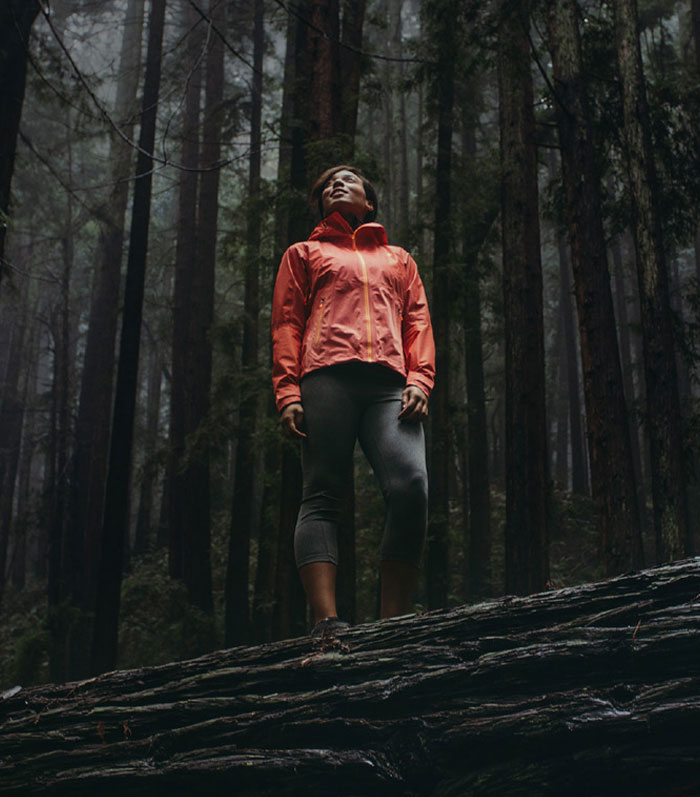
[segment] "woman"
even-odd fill
[[[323,172],[311,192],[323,219],[306,241],[292,245],[284,254],[276,281],[272,309],[273,385],[284,432],[302,441],[303,496],[294,538],[296,563],[314,616],[314,636],[348,626],[337,618],[335,595],[338,523],[344,491],[353,463],[353,448],[358,439],[379,480],[386,503],[386,523],[381,554],[381,617],[390,617],[409,612],[427,526],[427,479],[422,421],[427,417],[429,396],[434,383],[434,342],[425,292],[414,260],[401,248],[388,245],[384,228],[375,222],[378,201],[373,187],[355,167],[340,165]]]

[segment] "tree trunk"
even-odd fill
[[[306,95],[305,53],[308,27],[302,19],[308,8],[303,0],[295,4],[299,17],[290,15],[287,28],[282,124],[278,178],[287,196],[278,206],[276,217],[277,263],[288,245],[306,238],[311,225],[310,215],[305,199],[307,191],[307,176],[304,150],[308,135],[308,99]],[[280,434],[274,442],[275,450],[268,453],[267,460],[278,463],[279,483],[278,503],[273,511],[275,529],[275,578],[271,611],[271,636],[276,640],[304,632],[306,624],[306,598],[296,569],[293,546],[293,536],[301,499],[302,481],[298,446],[282,440]],[[277,410],[271,401],[272,415],[278,420]],[[277,273],[275,268],[272,274],[273,285]],[[264,499],[263,507],[269,506]]]
[[[33,327],[27,349],[27,363],[24,380],[22,404],[24,411],[24,425],[22,430],[21,447],[17,483],[17,509],[15,514],[13,531],[14,547],[11,559],[10,579],[13,587],[17,590],[22,590],[26,584],[28,549],[27,539],[34,503],[32,492],[32,482],[34,459],[37,445],[36,422],[36,414],[33,410],[37,407],[36,390],[37,328]],[[36,314],[33,310],[32,317]]]
[[[308,80],[307,86],[308,96],[309,141],[315,144],[307,149],[306,156],[308,173],[314,175],[341,159],[344,153],[341,124],[340,35],[339,0],[308,0],[308,15],[310,23],[306,35],[306,65]]]
[[[253,602],[251,615],[252,623],[252,638],[255,643],[272,641],[275,598],[275,583],[277,568],[277,539],[279,535],[279,515],[276,499],[279,493],[277,489],[281,471],[281,444],[278,436],[267,435],[273,439],[266,440],[262,475],[263,479],[262,508],[259,533],[257,566],[255,577]],[[269,418],[276,418],[277,412],[272,391],[268,395],[267,414]]]
[[[248,210],[246,236],[243,333],[241,363],[242,377],[237,446],[226,587],[226,645],[246,643],[250,641],[249,577],[250,540],[254,525],[259,527],[259,518],[255,518],[255,489],[259,476],[256,433],[258,424],[259,392],[257,382],[260,297],[261,189],[262,108],[264,36],[263,1],[255,0],[254,6],[253,59],[254,72],[252,77],[250,149],[248,183]]]
[[[700,71],[700,0],[690,0],[691,10],[691,18],[692,32],[694,43],[694,47],[696,66]]]
[[[340,127],[344,141],[344,149],[341,160],[351,160],[354,154],[355,139],[362,67],[362,58],[361,54],[364,20],[366,8],[366,0],[343,0],[342,23],[342,46],[340,50],[341,101],[340,116]]]
[[[301,469],[297,447],[284,441],[282,445],[281,490],[279,514],[279,532],[277,544],[277,569],[274,612],[273,613],[273,638],[281,639],[305,633],[306,627],[306,600],[302,585],[296,569],[293,542],[293,535],[299,508],[302,485]]]
[[[11,187],[15,158],[17,138],[25,92],[28,44],[31,27],[41,8],[36,0],[10,0],[2,4],[0,11],[0,118],[3,122],[0,126],[0,284],[5,271],[4,251],[7,228],[6,220],[10,210]]]
[[[0,411],[0,602],[4,593],[7,570],[7,561],[18,467],[19,463],[25,410],[25,405],[21,395],[20,384],[22,364],[26,355],[26,334],[28,323],[27,308],[17,309],[14,329],[9,348],[9,360],[2,384]],[[20,303],[26,305],[26,284],[23,296]],[[8,313],[8,308],[4,308],[4,312]]]
[[[505,0],[501,6],[498,60],[501,141],[503,268],[505,324],[506,414],[506,518],[505,535],[506,557],[506,591],[523,594],[544,588],[549,578],[548,549],[548,485],[547,438],[545,414],[545,384],[542,282],[538,209],[537,162],[529,38],[530,2],[514,6]]]
[[[182,29],[190,32],[185,56],[189,77],[186,89],[183,117],[181,159],[187,170],[181,173],[178,200],[178,212],[173,311],[172,356],[172,378],[170,400],[170,461],[168,471],[170,482],[168,491],[169,503],[168,523],[169,529],[169,571],[172,578],[185,579],[186,540],[189,526],[194,523],[193,533],[210,534],[208,510],[206,518],[198,518],[193,506],[201,494],[205,465],[199,460],[205,452],[186,450],[187,437],[196,431],[197,423],[194,414],[194,341],[192,335],[194,322],[192,301],[197,260],[197,201],[199,153],[199,127],[201,80],[201,49],[204,43],[204,31],[197,27],[199,16],[190,4],[183,8]],[[191,477],[199,489],[191,496],[188,487]]]
[[[568,419],[568,424],[570,431],[571,459],[571,478],[572,492],[580,494],[588,494],[588,472],[583,443],[582,424],[582,412],[580,396],[579,369],[580,356],[577,350],[574,316],[571,298],[571,266],[569,249],[563,239],[562,235],[558,235],[558,247],[560,284],[559,303],[564,341],[564,349]],[[554,165],[550,160],[550,175],[554,174]]]
[[[639,510],[641,531],[644,536],[644,521],[645,495],[639,429],[636,409],[643,402],[636,396],[629,314],[627,304],[627,294],[625,286],[625,271],[623,263],[621,236],[616,236],[610,244],[613,267],[617,324],[624,391],[628,408],[631,449],[637,489],[637,503]]]
[[[425,567],[427,600],[429,609],[447,606],[449,587],[449,486],[452,463],[449,399],[450,293],[450,260],[453,254],[451,211],[452,144],[456,43],[455,19],[457,14],[457,4],[451,1],[432,5],[429,11],[434,46],[438,52],[435,80],[438,104],[438,118],[435,195],[432,316],[436,350],[436,385],[431,397],[430,503],[428,536]]]
[[[133,157],[131,147],[113,133],[110,138],[109,152],[111,192],[99,212],[99,235],[81,380],[77,417],[74,430],[74,452],[68,513],[69,544],[79,558],[81,573],[71,600],[83,613],[76,626],[77,637],[72,642],[75,652],[73,677],[86,674],[88,670],[92,615],[96,597],[109,443],[115,360],[115,340],[117,335],[124,229]],[[137,95],[144,11],[144,0],[130,0],[125,14],[114,112],[124,134],[133,137],[134,123],[131,118]]]
[[[579,326],[592,491],[606,572],[609,576],[642,566],[643,554],[627,412],[624,395],[600,198],[601,185],[596,166],[592,124],[583,69],[579,34],[576,17],[578,10],[573,0],[550,0],[548,21],[549,47],[552,54],[558,126]]]
[[[624,135],[628,173],[628,188],[632,204],[643,339],[648,423],[651,450],[652,484],[657,560],[663,562],[679,558],[690,548],[681,415],[676,367],[667,271],[659,206],[660,199],[639,40],[636,0],[614,0],[613,5],[624,114]]]
[[[161,401],[162,364],[155,342],[151,342],[148,361],[147,394],[145,425],[144,461],[139,494],[139,499],[134,536],[133,553],[139,555],[147,552],[153,545],[153,509],[154,497],[153,492],[158,470],[155,460],[159,437],[158,433]]]
[[[190,661],[110,674],[70,685],[9,689],[2,695],[0,795],[192,795],[317,794],[327,793],[414,797],[432,795],[619,795],[697,794],[700,744],[695,730],[700,716],[699,679],[694,664],[700,638],[700,619],[693,604],[700,590],[700,560],[695,559],[603,582],[547,592],[527,598],[508,597],[471,606],[363,625],[315,645],[307,637],[259,647],[218,651]]]
[[[224,56],[223,42],[213,29],[226,30],[225,3],[210,0],[209,13],[212,24],[209,33],[204,64],[206,75],[201,147],[199,160],[204,170],[199,179],[199,196],[194,246],[187,250],[183,268],[190,268],[190,297],[182,297],[186,307],[187,330],[180,354],[184,358],[186,414],[185,439],[196,442],[189,449],[183,474],[188,485],[185,513],[187,524],[183,529],[183,551],[182,572],[190,603],[206,613],[213,614],[212,579],[210,555],[211,535],[210,435],[205,426],[209,415],[212,372],[212,328],[214,312],[215,272],[218,235],[218,206],[219,196]],[[192,138],[192,155],[196,156],[198,132],[199,84],[191,97],[192,126],[188,125]],[[212,639],[195,635],[196,650],[209,649]],[[193,213],[197,199],[194,195],[191,200]],[[200,83],[200,75],[195,75],[192,82]]]
[[[122,565],[128,518],[128,506],[134,417],[149,223],[154,141],[161,69],[161,50],[165,12],[165,0],[154,0],[151,7],[137,167],[138,178],[135,182],[118,368],[106,491],[92,655],[92,670],[99,673],[116,666]]]
[[[495,185],[485,185],[482,191],[475,191],[476,201],[483,213],[466,212],[463,219],[463,246],[465,262],[464,283],[464,355],[467,401],[468,493],[469,498],[468,519],[468,541],[465,547],[465,566],[466,595],[471,600],[491,595],[491,510],[485,381],[483,359],[481,293],[481,275],[479,267],[479,254],[498,212],[498,195]],[[471,108],[463,110],[463,157],[466,174],[477,175],[476,123],[478,112]]]

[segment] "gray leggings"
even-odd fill
[[[296,526],[294,542],[297,568],[312,562],[337,562],[337,532],[345,486],[353,465],[353,449],[357,438],[376,475],[386,502],[385,530],[381,550],[381,559],[419,564],[427,528],[427,478],[423,424],[398,421],[405,380],[400,374],[382,366],[364,363],[343,363],[314,371],[302,379],[301,391],[306,437],[302,443],[303,495]]]

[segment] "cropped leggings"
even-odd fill
[[[426,536],[428,494],[424,432],[421,423],[398,421],[405,378],[384,366],[365,363],[343,363],[314,371],[302,378],[301,391],[306,436],[302,444],[303,494],[295,531],[294,545],[297,568],[315,561],[337,563],[338,555],[337,532],[346,484],[352,469],[354,444],[358,440],[378,479],[385,501],[385,527],[381,550],[381,560],[400,561],[418,566]]]

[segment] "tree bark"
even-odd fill
[[[10,202],[17,138],[24,99],[26,79],[28,41],[31,28],[40,9],[38,0],[11,0],[2,4],[0,11],[0,118],[3,122],[0,126],[0,284],[5,271],[4,253]]]
[[[570,252],[561,239],[559,243],[560,279],[560,308],[563,323],[565,350],[569,424],[571,444],[571,476],[572,492],[586,495],[589,491],[587,459],[585,455],[582,428],[582,414],[579,369],[580,356],[576,344],[574,313],[571,298],[571,272]]]
[[[627,295],[625,284],[625,269],[623,262],[621,236],[615,236],[610,245],[613,268],[617,325],[624,391],[628,408],[628,416],[633,464],[635,472],[635,481],[637,488],[637,503],[639,508],[640,524],[643,536],[645,527],[644,508],[646,504],[640,442],[640,429],[636,410],[642,403],[635,389],[634,368],[630,324]]]
[[[341,125],[340,34],[339,0],[307,0],[309,24],[306,34],[306,55],[305,62],[308,78],[307,88],[308,94],[309,143],[314,144],[306,149],[307,170],[309,174],[315,175],[334,162],[338,162],[344,154]]]
[[[253,61],[254,72],[252,77],[250,147],[248,182],[248,210],[246,235],[243,332],[241,352],[241,370],[242,378],[233,498],[226,583],[226,643],[230,645],[251,642],[249,595],[250,540],[254,525],[259,528],[259,518],[255,517],[255,487],[259,477],[259,461],[256,455],[256,434],[258,423],[259,402],[257,376],[259,344],[261,215],[261,172],[263,64],[264,44],[264,10],[262,0],[254,0]]]
[[[556,107],[579,326],[592,491],[606,572],[609,576],[642,566],[643,561],[642,542],[628,421],[620,362],[600,198],[601,186],[596,161],[591,118],[583,68],[576,6],[573,0],[550,0],[548,21],[549,47],[552,54]]]
[[[362,45],[363,31],[366,6],[366,0],[343,0],[342,15],[342,46],[340,50],[341,101],[340,114],[340,127],[344,141],[343,160],[351,160],[354,154],[360,87],[362,60],[360,52]]]
[[[425,570],[428,608],[446,607],[449,590],[449,487],[452,462],[449,397],[450,343],[450,261],[453,254],[453,236],[451,218],[452,145],[456,47],[455,19],[458,11],[457,2],[433,3],[429,9],[433,47],[439,52],[434,79],[438,105],[437,153],[436,159],[433,270],[433,293],[431,306],[436,352],[436,385],[431,397],[429,523]]]
[[[26,335],[28,324],[28,311],[25,306],[12,315],[15,322],[9,348],[9,358],[2,385],[0,409],[0,602],[4,593],[7,571],[7,560],[13,513],[13,507],[20,456],[25,409],[20,387],[23,360],[26,356]],[[19,304],[27,304],[27,286],[25,284]],[[4,308],[4,312],[8,313],[8,308]]]
[[[632,205],[643,340],[648,423],[651,453],[652,483],[657,560],[662,562],[680,558],[690,547],[683,443],[680,406],[667,270],[659,205],[661,201],[655,165],[651,129],[639,40],[636,0],[614,0],[613,4],[624,117],[623,131],[628,168],[628,189]]]
[[[70,545],[79,561],[81,576],[75,585],[72,603],[82,611],[81,621],[75,625],[78,638],[73,639],[72,678],[87,674],[92,615],[96,597],[108,456],[115,363],[115,342],[118,324],[124,229],[133,160],[132,148],[112,132],[109,145],[110,182],[113,186],[106,201],[98,210],[99,234],[81,379],[78,409],[73,438],[74,452],[69,500],[67,531]],[[114,112],[123,133],[129,138],[133,137],[134,123],[130,118],[136,104],[145,0],[130,0],[125,14]]]
[[[498,214],[499,206],[498,190],[495,182],[480,180],[476,187],[477,164],[476,125],[479,111],[471,107],[463,107],[463,161],[466,175],[470,175],[475,184],[472,196],[480,214],[470,205],[463,211],[464,293],[464,358],[467,400],[468,500],[468,536],[465,548],[465,570],[466,596],[471,600],[491,595],[491,508],[484,361],[482,336],[481,279],[479,256],[485,240]]]
[[[296,572],[292,540],[301,497],[301,478],[298,448],[282,440],[280,435],[267,445],[266,463],[274,463],[274,473],[279,474],[279,484],[274,507],[270,506],[271,487],[267,487],[263,495],[264,516],[261,532],[265,541],[268,526],[275,529],[274,539],[269,541],[274,550],[274,578],[268,608],[271,639],[281,639],[293,635],[293,628],[302,634],[305,627],[306,601],[301,582]],[[306,175],[303,147],[307,128],[303,90],[303,56],[307,29],[300,18],[290,14],[287,27],[278,178],[280,197],[276,207],[275,232],[277,264],[288,245],[305,237],[310,225],[309,212],[303,199],[306,188]],[[261,628],[261,604],[257,603],[254,609],[257,630]],[[277,420],[278,413],[271,397],[269,414]],[[300,16],[306,4],[295,4]],[[276,269],[272,269],[272,284],[276,276]]]
[[[147,388],[147,397],[145,419],[144,463],[142,472],[134,537],[133,551],[135,555],[146,553],[153,545],[153,519],[154,487],[158,471],[155,459],[158,442],[158,435],[161,400],[162,367],[160,355],[155,343],[151,341],[148,361]]]
[[[699,680],[694,664],[700,636],[696,599],[700,589],[699,558],[602,582],[542,593],[528,598],[507,597],[472,606],[367,624],[315,645],[307,637],[258,647],[218,651],[197,659],[138,670],[119,672],[68,685],[8,689],[2,696],[0,720],[0,795],[190,795],[195,791],[213,795],[303,794],[422,795],[633,794],[649,796],[667,793],[697,795],[700,743],[694,730],[700,717]]]
[[[210,432],[205,428],[209,413],[212,375],[212,330],[214,311],[216,260],[218,236],[218,215],[224,71],[224,44],[214,29],[226,30],[226,4],[218,0],[209,0],[209,15],[213,25],[209,32],[204,62],[205,80],[204,105],[199,160],[204,171],[200,175],[194,250],[185,266],[191,269],[191,296],[184,299],[187,308],[188,328],[183,351],[186,374],[187,423],[184,435],[190,441],[196,441],[189,449],[184,475],[189,483],[186,512],[187,525],[183,530],[183,580],[187,588],[190,603],[206,613],[213,614],[212,577],[210,556],[211,536]],[[197,152],[198,129],[196,111],[199,107],[199,97],[192,97],[194,120],[192,151]],[[200,638],[196,641],[199,650],[209,649],[212,639]]]
[[[538,210],[537,157],[529,40],[530,2],[515,5],[506,0],[502,3],[498,48],[499,100],[501,140],[503,269],[505,323],[506,415],[505,459],[506,463],[506,591],[528,593],[545,587],[549,577],[548,548],[548,485],[547,436],[545,416],[545,383],[542,281]]]
[[[208,484],[206,454],[200,446],[187,450],[188,435],[195,434],[199,424],[195,412],[195,354],[193,333],[195,308],[192,303],[196,272],[198,268],[197,209],[200,122],[201,64],[204,30],[196,25],[200,19],[191,4],[183,7],[182,29],[189,32],[185,57],[189,76],[186,89],[182,125],[181,159],[186,168],[180,176],[178,200],[178,213],[173,312],[172,355],[172,378],[170,400],[170,461],[168,471],[170,482],[168,491],[169,503],[168,521],[169,533],[169,571],[172,578],[185,579],[188,530],[209,537],[209,509],[207,505],[205,517],[198,517],[196,509]],[[194,481],[195,489],[192,496],[189,490],[190,478]]]
[[[120,347],[105,503],[92,655],[92,668],[96,673],[111,669],[116,665],[122,564],[127,526],[133,431],[149,223],[154,141],[161,69],[161,52],[166,0],[153,0],[149,21],[149,32],[137,166],[138,178],[135,183]]]
[[[564,343],[563,350],[567,400],[568,422],[570,433],[571,457],[571,485],[573,493],[588,494],[588,474],[583,442],[579,374],[580,355],[577,351],[574,316],[571,298],[571,266],[569,249],[561,232],[557,237],[560,282],[559,307]],[[554,179],[556,169],[554,153],[548,163],[550,177]]]

